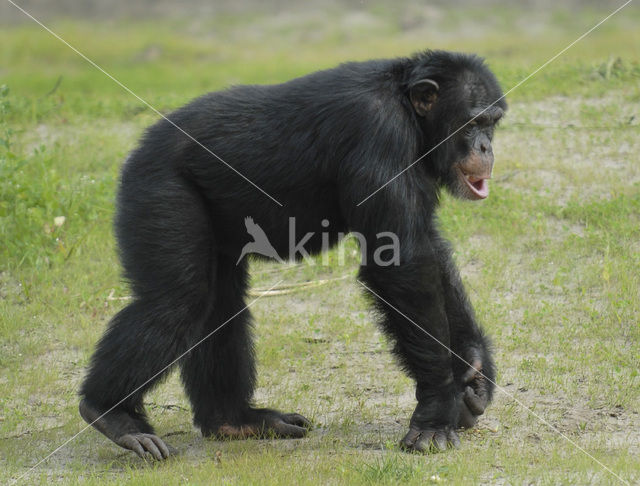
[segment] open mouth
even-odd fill
[[[466,174],[460,170],[460,175],[461,177],[477,199],[484,199],[488,197],[489,193],[489,189],[488,180],[491,176],[477,176]]]

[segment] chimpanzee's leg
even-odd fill
[[[122,447],[132,450],[143,458],[145,450],[158,460],[169,456],[170,447],[153,434],[153,429],[147,421],[142,402],[143,396],[169,371],[171,364],[185,349],[185,340],[181,334],[191,319],[198,320],[196,312],[191,316],[179,315],[164,304],[145,301],[137,301],[130,304],[113,318],[107,331],[101,340],[93,357],[91,367],[82,386],[81,393],[80,413],[85,420],[110,439]],[[174,302],[177,306],[184,303]]]
[[[251,327],[251,315],[245,304],[245,296],[247,285],[247,261],[242,259],[236,266],[236,259],[218,255],[216,276],[216,297],[212,314],[202,327],[199,336],[193,344],[202,340],[181,363],[183,381],[194,411],[194,423],[201,428],[203,435],[230,438],[241,438],[263,436],[290,437],[303,437],[311,423],[299,414],[283,414],[273,410],[252,408],[251,404],[255,383],[255,366]]]
[[[116,229],[125,275],[132,286],[133,301],[113,318],[93,355],[90,368],[81,389],[80,413],[85,420],[114,442],[143,456],[147,452],[157,459],[168,457],[170,448],[155,435],[145,416],[142,402],[143,396],[166,373],[173,362],[186,351],[194,333],[210,313],[214,290],[211,284],[213,238],[210,219],[204,202],[196,190],[172,174],[161,174],[143,169],[136,173],[136,166],[125,165],[118,201]]]

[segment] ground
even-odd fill
[[[611,484],[640,482],[640,379],[638,374],[640,302],[640,42],[638,7],[628,7],[507,96],[511,107],[495,138],[496,166],[488,201],[468,204],[444,197],[440,216],[442,228],[456,248],[456,258],[481,322],[493,338],[500,390],[476,429],[461,434],[462,449],[429,456],[407,455],[397,447],[414,406],[413,385],[398,369],[355,278],[359,258],[352,240],[313,265],[251,264],[259,366],[258,403],[305,414],[317,428],[304,440],[220,442],[202,439],[192,426],[189,407],[175,374],[145,399],[157,432],[180,451],[177,457],[162,464],[146,463],[85,427],[77,412],[77,390],[95,343],[112,315],[125,304],[129,289],[121,282],[111,227],[114,191],[120,162],[157,115],[38,26],[24,24],[0,30],[0,147],[0,483],[5,484],[308,484]],[[504,8],[488,12],[413,6],[402,11],[387,6],[346,10],[336,6],[276,15],[227,13],[223,16],[139,21],[51,20],[50,27],[163,113],[201,93],[233,84],[277,82],[346,60],[403,55],[428,47],[477,52],[486,57],[506,91],[607,15],[606,10],[532,11]],[[280,292],[260,294],[279,281]],[[345,265],[338,264],[339,251],[345,252]]]

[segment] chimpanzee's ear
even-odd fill
[[[431,79],[422,79],[410,85],[409,95],[414,108],[419,116],[426,116],[427,112],[429,112],[436,101],[438,96],[439,86],[437,82]]]

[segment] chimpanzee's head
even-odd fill
[[[478,56],[435,51],[429,51],[416,57],[416,62],[408,83],[408,95],[424,135],[426,151],[432,150],[425,162],[428,172],[433,176],[454,195],[463,199],[477,200],[486,198],[489,194],[488,181],[491,177],[494,159],[491,143],[495,127],[507,108],[502,92],[494,75]]]

